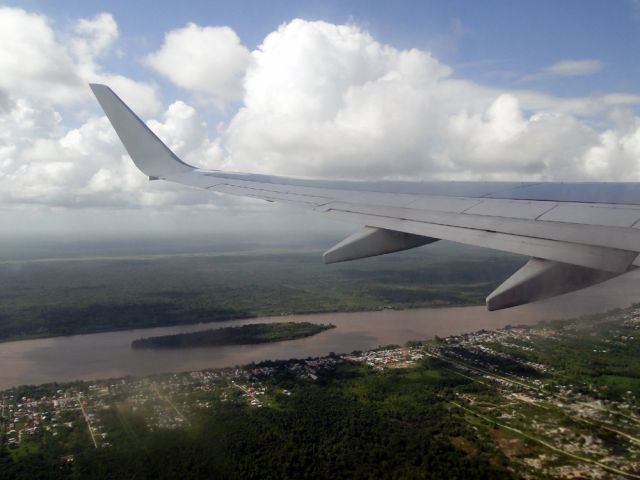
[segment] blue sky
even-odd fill
[[[294,18],[361,25],[379,41],[401,48],[420,48],[432,51],[438,59],[454,68],[455,74],[480,82],[501,87],[539,88],[556,95],[583,95],[612,90],[640,93],[640,56],[637,49],[640,44],[640,4],[637,0],[509,1],[282,1],[158,1],[152,0],[95,2],[94,1],[25,1],[8,3],[45,13],[60,25],[104,11],[111,12],[119,24],[122,43],[129,53],[127,64],[116,65],[135,75],[149,75],[135,60],[160,44],[166,32],[192,21],[200,25],[229,25],[236,31],[245,45],[253,49],[277,26]],[[596,75],[566,78],[542,78],[522,83],[521,78],[565,58],[596,59],[604,63],[603,70]]]
[[[244,225],[239,214],[259,216],[267,226],[282,217],[254,204],[155,182],[150,185],[131,163],[87,87],[88,82],[109,83],[183,160],[205,168],[311,177],[371,179],[438,180],[640,181],[640,0],[576,1],[147,1],[10,0],[0,6],[0,220],[36,228],[46,224],[86,227],[88,218],[101,219],[95,227],[149,226],[150,218],[161,219],[158,228],[185,228],[185,211],[194,216],[194,230],[212,218]]]

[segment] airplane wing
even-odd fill
[[[91,83],[91,88],[127,151],[138,168],[152,180],[164,180],[218,192],[292,204],[316,211],[327,216],[361,225],[362,229],[325,252],[324,261],[328,264],[409,249],[441,239],[529,256],[530,260],[487,297],[487,309],[496,310],[555,296],[589,286],[628,272],[640,264],[640,184],[628,183],[460,182],[369,182],[321,180],[203,170],[183,163],[108,86]]]

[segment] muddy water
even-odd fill
[[[483,306],[473,307],[426,309],[271,317],[197,325],[155,328],[4,343],[0,343],[0,389],[22,384],[37,384],[54,381],[68,381],[78,379],[90,379],[217,367],[231,366],[269,359],[283,359],[325,355],[332,351],[338,353],[349,352],[391,343],[402,344],[408,340],[450,335],[482,329],[494,329],[510,324],[535,323],[543,320],[565,318],[627,306],[640,300],[640,270],[595,287],[547,301],[497,312],[488,312]],[[144,337],[251,323],[277,321],[304,321],[335,324],[336,328],[308,338],[274,344],[202,348],[171,351],[159,350],[133,350],[130,346],[132,340]]]

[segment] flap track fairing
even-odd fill
[[[493,311],[529,303],[567,293],[600,283],[617,276],[622,273],[609,272],[575,265],[536,258],[531,258],[529,262],[517,271],[487,297],[486,302],[488,310]]]
[[[434,238],[428,237],[379,228],[365,227],[362,230],[348,237],[333,247],[323,254],[324,263],[328,264],[370,257],[410,249],[438,241]]]

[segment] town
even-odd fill
[[[296,395],[303,385],[320,382],[337,369],[353,366],[383,375],[402,370],[424,371],[451,379],[452,388],[443,390],[441,394],[452,414],[460,416],[476,429],[484,431],[518,471],[526,477],[579,478],[640,478],[640,411],[638,401],[638,384],[628,379],[615,379],[619,385],[599,374],[589,383],[580,382],[579,359],[557,362],[553,352],[571,347],[580,358],[598,361],[603,370],[612,370],[612,365],[640,347],[640,308],[636,307],[587,320],[562,322],[530,327],[512,327],[411,343],[405,346],[389,346],[367,351],[309,359],[270,362],[242,367],[157,375],[140,378],[132,377],[36,387],[19,387],[0,393],[0,430],[2,441],[15,459],[34,451],[42,441],[60,444],[65,462],[73,462],[79,442],[90,448],[111,448],[125,435],[135,435],[129,424],[132,418],[143,419],[147,431],[185,429],[222,403],[231,403],[251,409],[277,408],[280,399]],[[476,385],[472,388],[458,389],[457,384]]]

